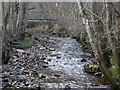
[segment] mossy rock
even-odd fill
[[[97,64],[91,63],[86,63],[84,66],[84,70],[89,73],[93,73],[100,72],[99,66]]]

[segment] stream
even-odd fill
[[[56,89],[55,90],[59,88],[63,88],[65,90],[69,90],[73,88],[75,88],[79,90],[85,90],[88,88],[92,88],[90,89],[96,88],[101,90],[109,87],[107,86],[109,85],[103,85],[99,82],[95,76],[88,74],[85,72],[84,71],[84,64],[90,62],[87,57],[92,55],[88,53],[84,53],[82,50],[82,46],[74,39],[69,37],[36,37],[38,38],[33,38],[33,41],[34,43],[32,47],[27,49],[22,49],[14,48],[15,50],[15,52],[13,56],[10,60],[7,65],[3,65],[2,70],[2,74],[3,87],[13,88],[14,87],[18,88],[23,87],[27,87],[32,88],[39,87],[47,89],[52,88]],[[88,60],[84,62],[80,61],[82,60],[84,55],[86,55],[86,58],[84,59]]]

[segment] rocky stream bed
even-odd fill
[[[55,90],[59,88],[63,88],[65,90],[70,90],[71,88],[75,88],[81,90],[86,90],[86,88],[106,88],[109,86],[107,85],[103,85],[99,83],[95,76],[88,74],[84,72],[84,67],[83,67],[85,63],[89,62],[89,60],[83,61],[82,56],[87,55],[85,56],[90,56],[90,54],[84,53],[81,46],[75,39],[63,37],[41,37],[37,38],[34,38],[33,41],[33,45],[31,48],[25,49],[13,48],[14,53],[7,65],[3,65],[2,68],[2,86],[5,88],[18,88],[22,87],[27,88],[34,88],[39,87],[39,89],[37,90],[40,90],[40,88],[46,88],[44,89],[54,88]]]

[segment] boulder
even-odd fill
[[[95,73],[100,72],[100,69],[98,65],[93,63],[86,63],[84,66],[84,70],[89,73]]]

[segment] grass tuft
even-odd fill
[[[18,45],[22,48],[31,47],[33,43],[31,40],[30,40],[24,39],[26,40],[18,40]]]

